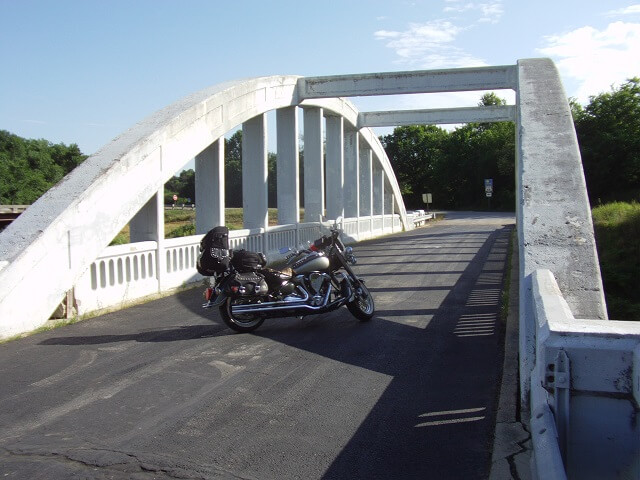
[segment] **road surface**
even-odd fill
[[[424,228],[356,245],[357,271],[366,279],[378,309],[373,321],[361,324],[344,308],[326,315],[267,321],[253,334],[235,334],[223,324],[217,312],[201,310],[201,289],[192,289],[156,301],[0,345],[0,478],[19,479],[81,478],[110,479],[228,478],[235,479],[388,479],[393,478],[482,479],[488,476],[502,363],[504,330],[499,308],[507,248],[514,218],[499,216],[455,215]]]

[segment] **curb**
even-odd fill
[[[530,433],[520,421],[519,402],[519,362],[518,358],[519,330],[518,308],[519,302],[519,269],[517,235],[512,237],[512,257],[510,275],[509,304],[508,315],[506,321],[503,372],[497,411],[491,469],[489,476],[489,480],[528,480],[532,478],[530,465],[532,449]]]

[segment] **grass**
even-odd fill
[[[638,288],[638,275],[640,271],[640,203],[613,202],[594,208],[592,212],[596,240],[609,316],[613,320],[633,320],[640,321],[640,296]]]

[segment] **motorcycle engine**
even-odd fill
[[[308,283],[312,294],[319,294],[323,291],[326,284],[330,281],[330,277],[324,273],[314,272],[309,275]]]

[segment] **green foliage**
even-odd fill
[[[191,203],[195,203],[195,172],[192,168],[187,170],[184,170],[177,176],[172,177],[165,185],[165,192],[164,196],[165,204],[171,204],[175,203],[180,204]],[[177,202],[173,202],[173,196],[174,194],[178,196]],[[192,202],[187,202],[189,198]]]
[[[43,139],[38,140],[21,138],[4,130],[0,130],[0,195],[0,203],[7,204],[27,205],[32,203],[88,157],[82,154],[76,144],[67,145],[61,144],[53,144]]]
[[[637,278],[640,270],[640,203],[635,202],[630,203],[614,202],[594,208],[592,213],[604,287],[610,318],[618,320],[640,320],[640,297]]]
[[[242,130],[240,129],[233,134],[229,139],[225,139],[225,203],[227,207],[234,208],[240,208],[243,206],[242,187]]]
[[[580,148],[591,205],[604,201],[639,199],[640,192],[640,79],[636,77],[629,80],[616,89],[590,97],[590,103],[583,108],[572,99],[571,107]]]
[[[195,235],[196,231],[195,224],[184,224],[170,231],[166,234],[166,238],[174,238]]]
[[[515,132],[514,125],[508,121],[499,123],[467,124],[451,132],[435,126],[408,126],[395,128],[393,134],[382,137],[381,142],[389,157],[400,186],[404,201],[408,208],[423,208],[421,193],[433,193],[434,205],[438,208],[485,208],[487,204],[484,189],[484,178],[492,178],[494,182],[494,196],[491,201],[495,208],[510,210],[515,209]],[[502,105],[506,102],[490,92],[482,97],[479,106]]]

